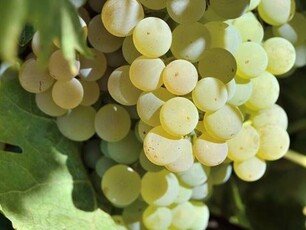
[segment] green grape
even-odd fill
[[[75,78],[71,78],[73,79],[66,81],[60,80],[56,81],[52,88],[52,97],[55,103],[62,108],[67,109],[72,109],[76,107],[81,104],[82,100],[83,100],[84,90],[79,80]]]
[[[131,164],[135,162],[138,158],[141,150],[142,149],[142,145],[137,139],[134,132],[130,131],[124,138],[116,142],[108,142],[107,144],[107,148],[109,156],[115,161],[122,164]]]
[[[129,114],[131,119],[135,120],[139,120],[140,119],[137,113],[136,106],[134,105],[132,106],[123,106],[127,111]]]
[[[229,179],[232,173],[232,165],[228,163],[223,163],[219,165],[211,168],[210,175],[210,177],[212,185],[220,185],[226,183]]]
[[[47,90],[51,87],[55,80],[49,74],[47,70],[43,69],[42,68],[34,58],[30,58],[22,64],[21,68],[19,72],[19,81],[22,88],[29,92],[34,93],[39,93],[43,92]]]
[[[208,135],[207,133],[203,133],[200,137],[196,138],[193,143],[193,148],[194,154],[198,161],[207,166],[215,166],[220,164],[224,161],[227,156],[228,152],[228,147],[226,143],[225,142],[216,140]]]
[[[127,64],[123,56],[122,49],[119,49],[115,51],[110,53],[105,53],[106,58],[108,66],[114,68],[121,67],[119,66],[125,65]]]
[[[238,177],[244,181],[250,182],[258,180],[264,175],[267,166],[265,161],[255,156],[244,161],[240,161],[234,162],[233,167],[235,173]]]
[[[31,42],[31,45],[32,51],[35,55],[37,57],[41,51],[41,47],[40,36],[38,31],[36,31],[33,35]],[[54,52],[56,49],[56,47],[51,43],[49,49],[50,47],[50,52]]]
[[[142,219],[142,217],[143,213],[148,206],[145,202],[139,199],[138,199],[128,206],[123,208],[122,215],[122,217],[127,226],[129,230],[141,230],[143,226]]]
[[[181,155],[180,155],[178,159],[171,163],[166,165],[165,166],[169,171],[177,173],[178,172],[182,172],[187,170],[193,166],[194,160],[193,151],[191,142],[188,139],[184,139],[184,145],[182,146],[183,150]]]
[[[179,182],[179,191],[178,195],[175,200],[174,203],[175,204],[179,204],[184,203],[190,200],[191,199],[192,191],[192,187],[190,187],[184,184],[180,181]]]
[[[232,138],[236,135],[238,134],[242,127],[243,119],[242,113],[241,112],[238,107],[227,104],[215,112],[209,112],[205,113],[203,121],[204,122],[204,126],[208,133],[213,137],[217,139],[223,140],[227,140]]]
[[[141,56],[141,54],[136,48],[133,41],[133,36],[131,35],[126,37],[125,36],[122,46],[122,53],[126,61],[130,64],[132,64],[132,63],[137,57]]]
[[[175,174],[164,169],[157,172],[148,172],[142,177],[141,186],[141,195],[144,201],[150,205],[161,206],[167,206],[172,204],[175,200],[179,193],[179,183],[177,178]]]
[[[148,159],[143,150],[140,153],[139,158],[139,162],[142,168],[147,171],[150,172],[157,172],[163,169],[164,168],[153,163]]]
[[[250,0],[250,2],[248,10],[251,11],[257,8],[261,0]]]
[[[109,154],[107,146],[108,142],[101,139],[99,140],[101,140],[99,144],[99,148],[102,154],[108,158],[112,158],[109,156]]]
[[[123,66],[116,68],[109,76],[107,85],[109,93],[114,100],[123,105],[135,105],[141,93],[141,90],[140,90],[133,85],[130,79],[129,73],[130,69],[130,65],[123,65]]]
[[[284,38],[293,44],[296,45],[303,43],[305,41],[306,33],[305,29],[306,25],[306,20],[305,16],[301,13],[297,12],[296,11],[293,17],[290,21],[289,21],[279,26],[277,26],[273,27],[273,33],[275,37],[280,37]]]
[[[137,112],[142,121],[143,121],[147,124],[154,127],[160,125],[160,111],[163,104],[170,99],[174,97],[174,95],[169,92],[169,91],[162,87],[158,89],[151,92],[143,92],[139,97],[136,106]]]
[[[100,138],[106,141],[110,142],[114,142],[118,141],[122,139],[127,135],[128,135],[131,125],[131,121],[130,117],[128,113],[122,106],[115,104],[107,104],[100,108],[97,113],[95,119],[95,128],[96,132]]]
[[[144,6],[149,9],[156,10],[160,10],[166,7],[166,1],[164,0],[139,0],[140,3]]]
[[[295,10],[295,2],[292,0],[261,0],[258,6],[258,12],[260,17],[267,23],[274,26],[282,25],[283,24],[290,20]]]
[[[184,145],[186,144],[183,138],[177,136],[173,136],[164,130],[161,126],[157,126],[150,130],[146,136],[143,145],[144,151],[148,159],[152,162],[157,165],[166,165],[171,163],[178,159],[182,153]]]
[[[212,183],[211,185],[210,180],[209,180],[199,185],[195,186],[192,188],[192,192],[191,199],[194,200],[202,200],[206,199],[211,195],[212,191]]]
[[[141,143],[144,139],[147,134],[153,127],[146,124],[144,121],[140,120],[136,123],[135,130],[136,135]]]
[[[176,22],[182,24],[189,24],[198,21],[203,15],[206,9],[206,0],[195,0],[191,1],[187,0],[168,0],[166,1],[167,5],[167,11],[170,17]]]
[[[125,207],[129,205],[135,201],[139,197],[141,186],[141,179],[137,172],[131,168],[125,165],[119,164],[114,166],[113,166],[106,171],[103,176],[101,184],[101,188],[103,192],[106,197],[114,206],[119,207]]]
[[[94,124],[94,120],[96,113],[95,109],[93,107],[85,106],[79,106],[66,113],[65,115],[57,117],[56,124],[62,134],[68,138],[75,141],[83,141],[87,140],[92,137],[95,133]]]
[[[191,201],[191,203],[194,207],[195,211],[195,220],[192,224],[189,229],[192,230],[202,230],[207,228],[209,220],[209,210],[206,204],[205,204],[201,201]]]
[[[246,79],[241,78],[237,76],[235,78],[236,85],[236,89],[235,92],[230,100],[228,100],[228,103],[232,105],[239,106],[244,104],[251,96],[253,89],[253,85],[251,81],[252,80]]]
[[[115,223],[116,227],[116,230],[129,230],[124,221],[122,216],[120,215],[112,215],[111,217]]]
[[[67,111],[67,110],[62,108],[56,104],[53,100],[52,95],[52,90],[50,87],[49,89],[41,93],[39,93],[35,94],[35,101],[38,108],[44,113],[50,116],[54,116],[55,117],[64,115]]]
[[[194,187],[202,184],[207,181],[209,174],[210,168],[208,167],[203,166],[200,162],[194,162],[194,163],[191,168],[183,172],[177,173],[177,175],[180,181],[181,181],[185,184],[191,187]]]
[[[75,60],[71,63],[68,62],[65,57],[61,50],[55,50],[51,55],[49,59],[48,64],[49,74],[54,78],[57,80],[61,80],[66,81],[70,80],[79,74],[80,66],[80,62],[77,60]]]
[[[172,35],[171,30],[167,23],[161,19],[156,17],[146,17],[137,23],[133,31],[133,41],[136,48],[141,54],[147,57],[153,58],[157,58],[165,54],[170,48],[172,40]]]
[[[172,220],[172,213],[170,209],[166,207],[159,207],[151,205],[147,207],[143,214],[143,215],[142,219],[145,226],[148,230],[167,230],[171,224]]]
[[[233,138],[227,141],[228,149],[228,158],[234,161],[243,161],[255,156],[258,151],[260,144],[260,138],[259,134],[256,129],[247,122],[243,124],[243,126],[239,133]]]
[[[205,112],[210,111],[210,112],[215,111],[219,109],[223,106],[224,106],[228,98],[228,92],[226,86],[223,82],[216,78],[212,77],[206,77],[197,82],[195,89],[192,92],[192,98],[194,103],[198,109]]]
[[[174,57],[178,59],[184,59],[193,63],[198,62],[201,57],[206,49],[210,47],[211,39],[208,29],[201,23],[196,22],[189,24],[180,24],[173,30],[172,34],[172,38],[171,51]]]
[[[105,55],[100,51],[93,48],[90,49],[94,56],[93,58],[87,58],[83,56],[80,56],[80,68],[79,75],[81,79],[88,81],[95,81],[99,79],[105,74],[107,67],[107,63]]]
[[[144,18],[144,13],[142,5],[136,0],[107,0],[103,6],[101,16],[102,21],[107,31],[112,34],[118,37],[125,37],[132,34],[134,28],[138,22]]]
[[[296,58],[294,65],[294,67],[298,68],[301,67],[305,66],[306,64],[306,42],[302,43],[304,44],[298,45],[295,46]]]
[[[100,96],[100,89],[98,83],[95,81],[90,81],[80,80],[80,82],[82,85],[84,92],[83,99],[82,97],[81,105],[88,106],[90,106],[97,102]]]
[[[203,54],[200,60],[198,65],[198,69],[199,73],[202,78],[208,77],[212,77],[216,78],[220,80],[225,84],[232,80],[234,77],[236,73],[237,68],[237,64],[235,59],[233,55],[228,51],[226,49],[220,48],[210,48],[212,49],[207,49]]]
[[[236,92],[237,88],[237,84],[236,83],[235,78],[234,78],[225,85],[227,90],[228,97],[227,99],[228,101],[231,100]]]
[[[277,100],[279,96],[280,90],[279,82],[278,81],[274,75],[268,72],[264,72],[264,73],[253,79],[251,81],[253,88],[250,98],[246,101],[245,105],[253,110],[258,110],[267,108],[272,106]]]
[[[185,60],[179,59],[171,62],[163,69],[162,76],[163,82],[168,91],[176,95],[185,95],[191,92],[195,87],[197,83],[198,79],[198,75],[197,70],[194,65],[190,62]]]
[[[100,145],[100,139],[94,138],[92,138],[85,142],[82,150],[83,158],[84,163],[86,167],[93,169],[95,169],[97,161],[102,157],[102,153],[100,150],[99,143]]]
[[[116,164],[116,162],[109,158],[105,156],[101,156],[96,162],[95,167],[95,171],[101,178],[107,170]]]
[[[244,42],[239,48],[235,55],[235,56],[237,63],[238,68],[237,73],[239,76],[244,78],[249,79],[255,78],[261,74],[265,71],[268,65],[268,56],[264,48],[259,44],[255,42]]]
[[[257,129],[258,129],[267,125],[277,125],[281,127],[285,130],[287,129],[288,125],[288,117],[285,110],[280,106],[276,104],[274,104],[270,107],[262,110],[260,110],[255,113],[251,114],[250,120],[252,121],[252,126],[253,126]]]
[[[162,72],[165,67],[165,65],[163,61],[159,58],[149,58],[144,56],[140,56],[134,60],[130,67],[129,73],[130,79],[134,86],[135,86],[139,89],[145,91],[152,91],[157,89],[161,87],[163,83],[162,80]]]
[[[189,229],[192,224],[195,220],[196,215],[195,217],[196,212],[194,207],[189,201],[182,203],[178,204],[171,208],[172,216],[173,216],[171,224],[171,227],[173,227],[178,230],[184,230]]]
[[[233,26],[227,23],[220,21],[211,21],[204,24],[205,26],[208,30],[210,34],[211,38],[211,48],[222,48],[227,50],[233,54],[237,51],[242,42],[242,39],[240,34],[238,30]]]
[[[113,52],[121,47],[123,40],[123,38],[115,36],[107,31],[107,30],[104,26],[101,20],[101,15],[99,14],[97,15],[91,19],[88,25],[88,40],[91,45],[97,50],[104,53],[109,53]],[[91,60],[94,61],[94,59]]]
[[[267,71],[275,75],[280,75],[285,73],[289,71],[294,65],[296,57],[295,49],[293,45],[287,40],[283,38],[279,37],[274,37],[267,40],[263,43],[263,46],[268,56],[268,64]]]
[[[218,15],[216,13],[211,7],[208,7],[204,13],[202,17],[199,21],[200,23],[204,24],[209,22],[218,21],[225,21],[225,19]]]
[[[177,136],[183,136],[188,134],[192,132],[195,128],[197,124],[199,117],[197,109],[193,103],[189,100],[183,97],[175,97],[168,100],[162,107],[160,111],[160,121],[162,126],[166,131],[172,135]]]
[[[260,138],[260,143],[259,150],[257,154],[257,156],[265,160],[277,160],[283,157],[287,152],[289,148],[290,143],[290,139],[288,134],[286,130],[285,130],[281,127],[277,125],[267,125],[258,129],[259,134]]]
[[[210,6],[216,13],[218,15],[226,19],[233,19],[238,17],[244,14],[248,9],[250,2],[250,0],[221,0],[217,1],[210,1]]]
[[[251,12],[249,12],[235,19],[232,24],[235,28],[237,28],[241,35],[242,41],[243,42],[252,42],[261,43],[263,39],[264,35],[264,30],[262,25],[258,20],[255,15]]]

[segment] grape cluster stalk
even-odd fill
[[[296,12],[295,0],[89,0],[78,9],[80,24],[93,56],[89,57],[77,53],[76,58],[72,63],[65,60],[59,41],[55,38],[47,69],[41,69],[38,63],[40,48],[39,30],[34,35],[31,43],[32,53],[28,55],[19,72],[19,80],[22,87],[35,95],[36,104],[42,112],[54,118],[61,133],[72,141],[83,142],[83,159],[90,173],[98,178],[98,189],[106,203],[111,207],[109,212],[119,229],[178,230],[202,230],[207,228],[210,214],[206,202],[213,193],[214,187],[227,182],[232,175],[248,182],[259,180],[264,174],[268,164],[283,157],[289,149],[290,139],[287,131],[288,121],[286,112],[277,102],[280,93],[279,78],[289,76],[295,69],[306,65],[306,13]]]

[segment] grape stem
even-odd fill
[[[290,149],[285,155],[284,158],[293,162],[294,163],[303,167],[306,168],[306,156],[300,153]]]

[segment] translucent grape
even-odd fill
[[[172,37],[171,51],[174,57],[178,59],[184,59],[189,61],[193,63],[199,61],[203,54],[205,50],[210,47],[211,39],[208,29],[200,23],[196,22],[191,24],[180,24],[173,30]]]
[[[132,32],[137,23],[144,18],[144,12],[141,4],[136,0],[107,0],[103,6],[101,15],[102,21],[106,29],[112,34],[118,37],[125,37],[132,34]]]
[[[204,126],[208,133],[212,136],[218,139],[223,140],[227,140],[232,138],[236,135],[238,134],[242,127],[243,118],[241,113],[238,107],[232,106],[227,104],[215,112],[209,112],[205,113],[204,118]]]
[[[294,67],[298,67],[296,68],[302,67],[306,65],[306,43],[303,44],[299,45],[297,45],[295,46],[296,58],[295,62]]]
[[[81,105],[88,106],[92,105],[97,102],[100,96],[100,89],[98,83],[95,81],[89,81],[81,80],[80,82],[82,85],[84,92],[84,94],[82,100]]]
[[[167,11],[170,17],[176,22],[182,24],[189,24],[198,21],[203,15],[206,9],[206,0],[195,0],[191,1],[187,0],[167,0]]]
[[[86,167],[90,168],[91,169],[95,169],[96,164],[99,159],[103,156],[101,151],[100,150],[100,139],[94,138],[92,138],[90,139],[84,143],[84,146],[82,150],[83,157],[83,161]]]
[[[288,126],[288,117],[285,110],[280,106],[274,103],[271,107],[261,110],[255,113],[251,114],[250,120],[252,121],[252,125],[257,129],[267,125],[277,125],[281,127],[286,130]]]
[[[206,77],[197,82],[195,89],[192,92],[192,98],[194,103],[197,107],[199,109],[204,112],[211,111],[215,111],[219,109],[223,106],[224,106],[228,98],[227,88],[223,82],[216,78],[210,77]]]
[[[255,42],[244,42],[239,48],[235,55],[235,57],[237,61],[238,69],[237,74],[241,77],[248,79],[251,79],[256,77],[263,73],[266,69],[268,65],[268,56],[264,48],[259,44]]]
[[[231,176],[232,172],[232,165],[227,163],[223,163],[221,164],[211,168],[210,175],[211,181],[213,185],[218,185],[223,184],[227,182]]]
[[[237,64],[235,59],[233,55],[228,51],[222,48],[213,48],[205,50],[200,60],[198,65],[198,69],[199,73],[202,78],[207,77],[212,77],[216,78],[220,80],[225,84],[232,80],[234,77],[236,73],[237,68]]]
[[[286,130],[285,130],[281,127],[277,125],[267,125],[258,129],[258,130],[260,137],[260,145],[259,150],[257,154],[259,157],[265,160],[277,160],[284,156],[288,150],[289,148],[290,143],[290,139],[288,134]]]
[[[172,204],[176,198],[179,192],[179,183],[177,178],[175,174],[170,172],[166,170],[162,170],[157,172],[148,172],[142,177],[141,192],[142,197],[146,203],[150,205],[161,206],[167,206]]]
[[[144,91],[152,91],[157,89],[161,87],[163,83],[161,74],[165,66],[164,62],[159,58],[149,58],[144,56],[140,56],[134,60],[130,67],[129,74],[131,82],[139,89],[143,90]]]
[[[260,138],[259,134],[254,127],[247,123],[245,123],[239,133],[233,138],[227,141],[228,149],[228,158],[234,161],[243,161],[255,156],[259,148],[260,142]]]
[[[162,107],[160,113],[160,121],[163,128],[172,135],[179,136],[183,136],[188,134],[192,132],[196,126],[199,118],[198,111],[194,104],[189,100],[183,97],[175,97],[168,100]]]
[[[140,95],[137,102],[136,109],[137,107],[137,112],[140,118],[147,124],[154,127],[154,126],[158,126],[160,123],[160,110],[163,104],[170,99],[174,97],[174,95],[169,92],[169,91],[162,87],[152,92],[145,92]]]
[[[127,136],[120,140],[115,142],[108,142],[107,144],[107,148],[109,156],[115,161],[122,164],[131,164],[135,162],[138,158],[141,150],[142,149],[142,145],[137,139],[134,132],[130,131]]]
[[[131,35],[126,37],[125,36],[122,46],[122,52],[125,59],[129,64],[133,64],[132,63],[137,57],[141,56],[141,54],[136,48],[133,41],[133,36]]]
[[[150,130],[146,136],[143,145],[144,151],[148,159],[152,162],[157,165],[166,165],[171,163],[178,159],[182,153],[183,147],[186,143],[181,137],[173,136],[164,130],[161,126],[157,126]]]
[[[259,4],[261,0],[250,0],[250,2],[248,10],[251,11],[255,9]]]
[[[212,191],[212,186],[209,180],[200,185],[196,186],[192,188],[192,192],[191,199],[194,200],[200,200],[207,199],[211,193]]]
[[[263,43],[263,46],[268,56],[268,65],[267,70],[273,74],[276,75],[280,75],[285,73],[289,71],[294,65],[296,57],[295,49],[293,45],[287,40],[283,38],[279,37],[274,37],[267,40]]]
[[[97,174],[101,177],[102,177],[107,170],[116,164],[116,162],[109,158],[105,156],[101,156],[98,160],[95,165],[95,170]]]
[[[31,45],[32,51],[35,55],[36,56],[38,56],[41,51],[41,47],[40,36],[38,31],[36,31],[33,36],[31,41]],[[50,47],[49,47],[51,52],[53,52],[57,49],[56,48],[52,43],[48,45],[52,46]]]
[[[199,162],[195,162],[190,169],[187,170],[183,172],[178,173],[177,175],[180,181],[181,181],[185,184],[191,187],[197,186],[202,184],[207,181],[209,174],[210,170],[209,168],[204,166]]]
[[[112,98],[122,105],[135,105],[141,93],[141,90],[140,90],[133,85],[130,79],[129,70],[130,72],[130,67],[129,65],[125,65],[115,69],[110,75],[108,81],[108,91]]]
[[[100,13],[104,4],[107,1],[105,0],[88,0],[87,2],[91,9],[97,13]]]
[[[191,92],[195,87],[197,83],[198,79],[198,75],[197,70],[193,64],[188,61],[180,59],[179,60],[175,60],[171,62],[163,69],[162,76],[163,82],[168,91],[176,95],[185,95]]]
[[[183,150],[181,155],[180,155],[178,159],[171,163],[164,166],[169,170],[169,171],[177,173],[178,172],[182,172],[187,170],[191,168],[194,162],[194,159],[192,146],[191,142],[187,139],[184,140],[184,145],[182,146]]]
[[[80,78],[85,80],[88,81],[95,81],[99,79],[105,74],[107,66],[107,62],[104,53],[101,52],[95,49],[92,48],[90,49],[93,54],[93,58],[87,58],[83,56],[80,56],[80,69],[79,74]]]
[[[52,88],[52,97],[55,103],[59,106],[65,109],[71,109],[77,107],[82,101],[84,93],[84,90],[79,80],[75,78],[70,79],[72,80],[64,81],[60,80],[56,81]]]
[[[250,2],[250,0],[220,0],[218,1],[212,1],[210,2],[210,6],[216,13],[218,15],[226,19],[233,19],[238,17],[244,14],[248,9]]]
[[[246,106],[254,110],[264,109],[272,106],[277,100],[279,96],[280,91],[280,87],[278,81],[275,76],[268,72],[264,72],[264,73],[255,78],[251,80],[253,87],[252,93],[250,97],[245,104],[246,104]]]
[[[51,87],[54,82],[54,78],[52,78],[49,74],[47,70],[42,68],[35,59],[31,58],[23,63],[19,72],[19,81],[22,87],[23,88],[27,91],[33,93],[39,93],[43,92],[47,90]]]
[[[233,166],[235,174],[242,180],[250,182],[258,180],[264,175],[267,166],[265,161],[255,156],[244,161],[238,162],[234,162]]]
[[[37,93],[35,96],[35,101],[38,108],[47,115],[57,117],[55,116],[60,116],[64,115],[67,111],[67,110],[62,108],[55,103],[52,97],[52,89],[49,89],[41,93]]]
[[[226,84],[226,86],[228,97],[227,99],[228,101],[232,99],[236,91],[237,87],[236,82],[234,77],[231,81]]]
[[[261,0],[258,6],[258,8],[259,16],[267,23],[271,25],[276,26],[286,23],[291,17],[293,13],[295,10],[295,5],[294,1],[290,0]]]
[[[140,53],[147,57],[156,58],[161,56],[165,54],[170,48],[172,40],[172,35],[171,30],[167,23],[161,19],[156,17],[147,17],[138,22],[133,31],[133,41],[136,48]]]
[[[143,142],[144,139],[147,134],[153,127],[146,124],[144,121],[140,120],[136,123],[135,130],[136,136],[138,137],[140,142]]]
[[[142,226],[142,217],[143,213],[148,206],[145,202],[139,199],[138,199],[128,206],[124,208],[123,207],[122,216],[124,221],[130,230],[140,230]]]
[[[210,213],[209,215],[209,210],[206,204],[205,204],[201,201],[191,201],[192,205],[194,206],[195,212],[195,220],[192,224],[190,228],[190,230],[201,230],[206,229],[208,225],[209,219]]]
[[[118,164],[118,165],[113,166],[106,171],[102,179],[101,186],[103,192],[106,197],[114,206],[119,207],[125,207],[134,202],[138,197],[140,193],[141,183],[141,179],[137,172],[131,168],[125,165]]]
[[[66,81],[70,80],[74,77],[79,73],[80,66],[80,62],[77,60],[75,60],[71,63],[68,62],[64,56],[61,50],[55,50],[51,55],[49,59],[48,65],[49,73],[51,76],[57,80],[61,80]],[[73,65],[71,67],[70,63],[71,64]]]
[[[218,141],[209,136],[207,133],[203,133],[202,135],[194,140],[193,145],[194,154],[198,161],[207,166],[215,166],[220,164],[224,161],[227,156],[228,151],[228,147],[226,143]]]
[[[142,168],[147,171],[151,172],[155,172],[159,171],[163,169],[163,167],[157,165],[151,162],[146,156],[143,150],[140,153],[139,158],[139,162]]]
[[[184,203],[190,200],[192,193],[192,189],[191,187],[186,185],[179,181],[179,193],[174,202],[175,204],[179,204]]]
[[[155,230],[168,229],[172,221],[172,213],[169,208],[165,207],[159,207],[151,205],[147,207],[143,214],[143,222],[145,226],[148,230]]]
[[[111,142],[115,142],[120,140],[124,138],[129,132],[131,126],[131,122],[130,117],[128,113],[122,106],[115,104],[107,104],[100,108],[97,113],[95,119],[95,130],[99,137],[106,141]]]
[[[239,106],[244,104],[251,96],[253,89],[253,85],[251,81],[251,80],[241,78],[237,76],[235,78],[236,86],[236,88],[235,92],[230,100],[228,100],[228,103],[232,105]]]
[[[126,62],[124,58],[122,53],[122,49],[119,49],[115,51],[110,53],[105,53],[106,59],[107,59],[107,63],[109,67],[116,68],[126,64]]]
[[[175,228],[176,229],[189,229],[192,224],[195,220],[195,214],[196,212],[193,205],[189,202],[185,202],[185,203],[178,204],[171,209],[172,214],[173,218],[172,219],[171,226]]]
[[[57,117],[56,124],[62,134],[68,138],[75,141],[83,141],[87,140],[95,134],[94,124],[94,120],[96,113],[95,109],[93,107],[83,106],[77,106],[79,107],[73,109],[63,116]]]
[[[166,1],[164,0],[139,0],[140,3],[144,6],[149,9],[158,10],[160,10],[166,7]]]
[[[210,34],[211,38],[211,48],[222,48],[227,50],[233,54],[237,51],[242,42],[242,39],[240,34],[238,30],[233,26],[227,23],[220,21],[212,21],[204,24],[205,26],[208,30]]]

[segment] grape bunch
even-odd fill
[[[290,140],[287,132],[288,120],[286,112],[277,102],[280,91],[278,78],[289,76],[295,69],[306,65],[306,15],[295,11],[295,0],[104,0],[89,0],[86,4],[78,9],[81,27],[92,53],[92,58],[78,54],[73,62],[68,62],[63,55],[60,42],[55,39],[52,54],[49,58],[47,69],[39,67],[37,57],[40,51],[39,30],[32,39],[32,52],[22,65],[19,75],[20,83],[25,90],[35,94],[36,104],[41,111],[54,118],[61,133],[72,141],[83,142],[84,162],[98,184],[97,188],[107,203],[112,205],[109,211],[119,229],[146,230],[179,229],[203,230],[208,226],[209,211],[205,201],[212,195],[214,186],[224,183],[234,174],[241,179],[248,182],[256,181],[264,175],[268,162],[282,158],[289,149]]]

